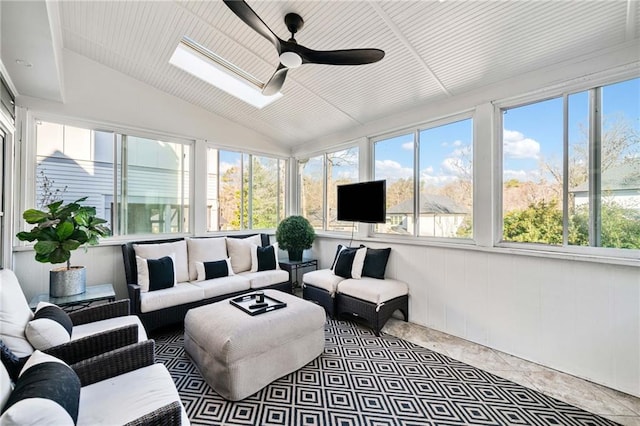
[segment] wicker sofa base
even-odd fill
[[[214,297],[165,308],[149,312],[135,312],[145,327],[147,332],[166,326],[183,322],[188,310],[194,308],[243,294],[266,289],[276,289],[291,294],[292,292],[291,283],[288,281],[256,289],[252,289],[238,292],[230,293]],[[134,301],[133,305],[138,306],[139,291],[132,294],[132,286],[129,286],[130,294],[130,298]]]
[[[328,291],[305,283],[303,283],[303,299],[310,301],[319,305],[324,308],[329,318],[334,318],[335,308],[335,300]]]
[[[385,302],[379,307],[375,304],[367,301],[343,294],[337,293],[335,299],[336,318],[344,314],[352,314],[360,318],[364,319],[373,330],[376,336],[380,336],[380,331],[388,320],[397,309],[403,314],[405,323],[408,321],[408,295],[398,297]]]

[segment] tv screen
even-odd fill
[[[379,180],[377,181],[363,182],[354,184],[342,185],[337,185],[337,219],[341,221],[348,221],[372,223],[384,223],[386,220],[386,180]]]

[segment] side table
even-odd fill
[[[115,301],[115,292],[112,284],[101,284],[97,285],[87,286],[85,292],[80,294],[70,296],[58,297],[51,297],[48,293],[38,294],[31,299],[29,306],[32,310],[35,310],[39,302],[47,302],[55,304],[59,306],[64,310],[69,312],[90,306],[93,302],[102,301],[106,301],[111,302]]]
[[[318,264],[317,259],[304,258],[300,261],[292,261],[287,258],[283,259],[279,259],[279,264],[280,268],[289,272],[289,281],[292,286],[292,290],[299,286],[298,274],[300,269],[313,267],[316,271],[318,268]]]

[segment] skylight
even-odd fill
[[[213,85],[233,96],[260,109],[268,105],[283,96],[279,92],[271,96],[266,96],[261,93],[264,84],[245,71],[187,37],[183,37],[169,61],[173,65],[208,83]]]

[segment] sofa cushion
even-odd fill
[[[138,283],[141,292],[154,291],[171,287],[177,283],[175,263],[176,253],[172,253],[167,256],[162,257],[158,259],[144,258],[136,255],[136,261],[138,273]]]
[[[197,276],[196,281],[201,281],[230,276],[234,275],[234,272],[231,266],[230,259],[226,257],[226,259],[207,262],[195,262],[196,264]]]
[[[138,316],[132,315],[120,316],[74,326],[71,336],[71,341],[96,334],[102,332],[130,325],[138,325],[138,341],[143,341],[147,340],[147,336],[146,331]]]
[[[180,401],[175,385],[167,369],[161,363],[157,363],[83,387],[80,392],[80,404],[81,408],[78,418],[78,424],[91,425],[111,424],[116,425],[124,425],[174,401]],[[189,425],[189,419],[182,408],[182,425]]]
[[[25,332],[28,340],[35,349],[43,350],[69,342],[72,334],[73,324],[69,315],[56,305],[46,302],[41,302],[37,305],[34,318],[27,325]]]
[[[275,243],[266,247],[262,247],[254,245],[251,246],[251,253],[252,259],[251,272],[254,272],[270,270],[279,269],[278,256],[278,243]]]
[[[240,272],[249,271],[251,268],[251,245],[262,246],[260,234],[245,238],[227,238],[226,241],[228,254],[231,260],[232,269],[236,274]]]
[[[344,248],[339,252],[338,257],[335,263],[334,273],[339,276],[346,278],[360,279],[362,274],[363,267],[367,249],[364,247],[359,248]]]
[[[371,248],[367,248],[362,274],[364,276],[373,278],[384,279],[386,267],[391,250],[391,248],[375,249]]]
[[[338,284],[344,280],[344,278],[335,274],[329,269],[323,269],[319,270],[304,273],[302,280],[304,284],[323,289],[328,292],[332,296],[335,294]]]
[[[140,308],[143,313],[192,302],[202,300],[204,297],[203,289],[190,283],[185,283],[179,283],[170,288],[140,294]]]
[[[191,284],[200,288],[203,290],[205,298],[209,298],[221,296],[235,292],[246,291],[250,289],[250,280],[246,277],[238,275],[231,275],[233,276],[222,277],[208,280],[192,282]]]
[[[256,272],[244,272],[239,275],[250,280],[250,289],[257,289],[269,286],[275,284],[286,282],[289,280],[289,276],[288,272],[280,269],[273,270]]]
[[[7,400],[0,418],[0,425],[37,425],[44,424],[67,425],[73,425],[77,422],[81,384],[79,378],[73,370],[63,362],[56,358],[36,350],[31,356],[20,373],[14,389]]]
[[[175,261],[174,266],[176,274],[176,278],[178,282],[185,282],[189,281],[188,261],[186,240],[176,241],[176,242],[153,244],[133,244],[135,255],[145,259],[158,259],[175,253]]]
[[[392,299],[408,294],[409,291],[407,283],[397,280],[391,279],[379,279],[364,277],[361,279],[347,279],[339,283],[337,292],[370,302],[378,305]]]
[[[197,279],[197,275],[196,262],[206,262],[222,260],[228,258],[226,238],[224,237],[218,237],[216,238],[187,238],[188,260],[189,280],[193,281]]]
[[[27,325],[33,318],[33,313],[30,308],[15,274],[10,269],[2,269],[0,272],[0,281],[2,284],[2,291],[0,291],[0,337],[16,356],[21,357],[28,356],[33,352],[33,348],[26,338],[25,331]]]

